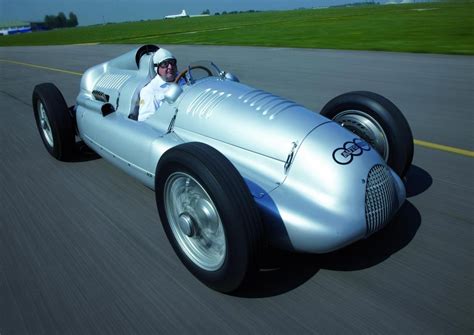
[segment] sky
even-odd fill
[[[43,21],[46,15],[56,15],[60,12],[64,12],[66,16],[71,12],[77,15],[80,26],[113,22],[137,21],[141,20],[160,19],[167,15],[180,13],[183,8],[190,15],[200,14],[204,10],[209,9],[211,13],[226,11],[263,10],[282,10],[300,8],[324,7],[334,5],[356,2],[356,0],[0,0],[0,23],[12,21]]]

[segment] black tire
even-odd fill
[[[400,177],[404,177],[411,164],[413,156],[413,138],[411,130],[407,121],[401,112],[391,101],[380,95],[371,92],[361,91],[356,91],[343,94],[334,98],[325,105],[321,112],[322,115],[335,121],[365,140],[374,147],[387,163]]]
[[[263,228],[256,205],[244,180],[229,160],[218,151],[204,143],[186,143],[168,150],[161,158],[156,169],[155,187],[156,201],[161,221],[167,236],[176,253],[185,266],[202,282],[213,289],[225,293],[234,291],[243,285],[257,272],[263,235]],[[202,226],[214,224],[215,237],[211,238],[205,234]],[[218,241],[225,243],[225,252],[214,252],[220,248]],[[184,233],[180,226],[183,222],[192,228]],[[207,248],[202,253],[200,249],[204,239]],[[191,190],[187,193],[179,189],[183,185]],[[201,220],[200,213],[205,213],[209,218]],[[188,207],[184,206],[188,198],[192,199]],[[180,195],[179,201],[175,199],[174,195]],[[217,253],[215,263],[212,256]],[[206,211],[200,210],[200,206],[205,207]],[[180,205],[180,210],[173,207]],[[212,206],[208,205],[208,198]],[[216,224],[210,221],[221,222]],[[205,191],[199,190],[199,186]]]
[[[36,86],[33,92],[32,100],[36,124],[42,140],[49,153],[58,160],[65,161],[69,160],[73,156],[75,141],[75,134],[74,121],[65,101],[63,96],[57,87],[51,83],[44,83]]]

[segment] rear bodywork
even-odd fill
[[[231,161],[245,180],[259,208],[264,222],[268,240],[276,247],[305,252],[322,253],[331,251],[368,236],[387,224],[405,200],[405,190],[402,181],[386,164],[376,151],[361,139],[332,121],[291,101],[240,83],[208,62],[213,75],[191,80],[183,86],[178,98],[163,103],[158,112],[144,122],[135,121],[140,89],[153,78],[152,55],[146,54],[140,58],[138,68],[135,60],[137,50],[134,50],[117,58],[89,69],[83,76],[76,106],[76,118],[78,134],[86,144],[103,157],[149,187],[154,189],[155,169],[163,153],[178,144],[195,141],[205,143],[217,149]]]

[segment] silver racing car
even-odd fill
[[[53,157],[67,161],[73,156],[78,138],[96,153],[155,191],[157,208],[166,235],[182,262],[197,278],[210,287],[221,292],[232,292],[259,270],[259,259],[262,249],[269,246],[298,252],[327,253],[367,237],[385,226],[397,212],[405,200],[405,188],[402,179],[410,166],[413,154],[413,139],[408,123],[397,107],[387,99],[374,93],[362,91],[343,94],[329,101],[319,114],[293,102],[241,83],[235,76],[220,69],[213,62],[203,61],[190,64],[178,76],[177,80],[185,81],[184,85],[173,84],[165,94],[165,101],[155,114],[143,122],[137,121],[140,89],[155,76],[152,57],[158,46],[146,45],[89,69],[83,74],[75,106],[68,107],[60,91],[51,83],[38,84],[33,91],[33,104],[37,127],[46,148]]]

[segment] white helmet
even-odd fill
[[[156,66],[165,60],[170,59],[175,59],[174,55],[169,51],[165,49],[161,48],[157,51],[156,51],[153,57],[153,62]]]

